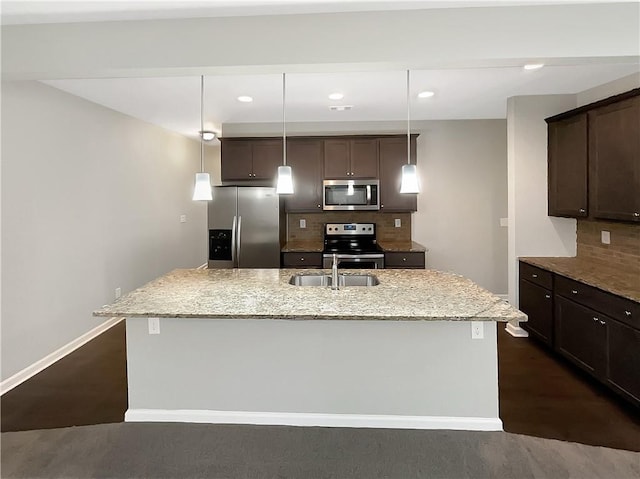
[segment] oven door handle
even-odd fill
[[[336,254],[337,259],[377,259],[384,258],[384,253],[362,253],[364,254],[356,253],[352,253],[350,254]],[[329,254],[326,253],[322,256],[326,258],[333,258],[333,253]]]

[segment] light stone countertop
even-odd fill
[[[281,250],[281,252],[323,252],[324,248],[324,244],[322,240],[317,241],[293,241],[287,242]]]
[[[425,252],[429,250],[422,245],[414,241],[379,241],[378,244],[383,250],[385,252]]]
[[[519,260],[532,265],[603,290],[636,302],[640,302],[640,269],[631,267],[626,268],[579,257],[520,257]]]
[[[291,276],[306,271],[298,269],[177,269],[122,297],[114,303],[94,312],[94,316],[119,317],[225,318],[244,319],[332,320],[474,320],[507,322],[511,320],[526,321],[526,315],[464,277],[434,270],[374,270],[381,284],[370,287],[343,287],[335,292],[328,287],[294,286],[288,283]],[[370,270],[344,270],[346,274],[373,272]],[[312,270],[307,273],[319,274],[322,270]]]

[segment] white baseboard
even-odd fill
[[[433,430],[439,429],[454,430],[487,431],[502,431],[502,421],[498,418],[486,417],[454,417],[342,414],[296,413],[196,410],[133,409],[128,409],[125,414],[125,422],[176,422],[193,423],[270,425],[365,428],[418,429]]]
[[[27,367],[10,377],[0,383],[0,396],[14,388],[72,352],[123,320],[125,318],[111,318],[106,321],[95,328],[68,343],[57,350]]]
[[[506,332],[515,337],[528,337],[529,335],[530,334],[519,326],[519,322],[515,321],[517,322],[508,322],[505,328]]]

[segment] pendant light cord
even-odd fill
[[[286,103],[286,75],[287,74],[283,73],[282,77],[283,93],[282,91],[283,105],[282,115],[283,121],[283,165],[286,166],[286,111],[285,107]]]
[[[200,160],[201,166],[200,172],[204,172],[204,141],[203,137],[204,133],[203,123],[204,111],[204,77],[205,76],[201,75],[201,86],[200,90],[201,96],[200,100],[201,100],[200,118],[201,122],[200,135],[201,141],[200,139],[201,147],[201,156]]]
[[[407,163],[410,164],[411,153],[410,148],[410,70],[407,70],[406,82],[407,108]]]

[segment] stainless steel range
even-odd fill
[[[333,254],[337,255],[341,269],[348,268],[364,268],[379,269],[384,268],[384,255],[376,240],[376,225],[371,223],[333,223],[325,225],[324,235],[323,268],[331,268]]]

